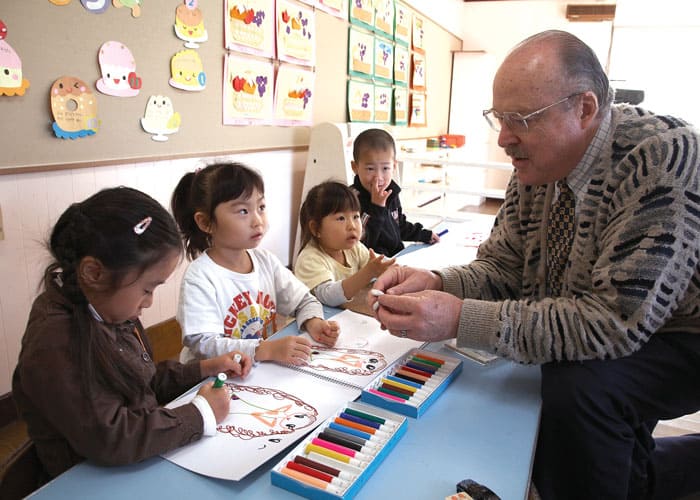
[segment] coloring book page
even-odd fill
[[[375,318],[348,310],[346,310],[327,319],[338,322],[340,329],[340,336],[335,346],[327,347],[314,342],[307,333],[303,333],[313,344],[312,354],[307,364],[293,368],[321,378],[326,378],[362,389],[392,363],[411,349],[421,347],[425,343],[411,339],[397,337],[380,328],[380,324]]]
[[[232,392],[229,416],[219,425],[215,436],[205,436],[198,441],[164,454],[163,457],[180,466],[200,474],[228,480],[240,480],[262,464],[300,439],[333,414],[342,405],[359,397],[360,390],[323,381],[272,363],[257,364],[245,379],[229,379],[225,384]],[[167,406],[173,408],[188,403],[196,394],[196,387]]]

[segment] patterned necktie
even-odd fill
[[[574,208],[575,204],[574,195],[565,181],[558,181],[559,196],[552,206],[547,231],[547,286],[551,297],[559,296],[561,289],[561,278],[568,259],[574,234]]]

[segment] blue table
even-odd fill
[[[420,419],[408,418],[408,430],[358,494],[357,499],[377,500],[398,495],[403,499],[441,499],[454,492],[456,483],[469,477],[490,487],[504,500],[526,499],[538,428],[540,405],[538,367],[518,365],[502,360],[484,367],[464,358],[463,371]],[[101,467],[87,462],[77,465],[36,492],[32,499],[67,499],[84,498],[121,499],[192,498],[198,500],[229,498],[262,499],[299,499],[297,495],[271,485],[269,470],[283,457],[281,453],[239,482],[221,480],[195,474],[159,457],[155,457],[138,464],[119,467]],[[454,353],[436,342],[428,348],[449,355]]]

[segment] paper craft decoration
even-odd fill
[[[392,83],[393,77],[394,58],[393,53],[394,48],[393,43],[387,40],[378,37],[374,39],[374,75],[376,79],[386,82]]]
[[[142,86],[142,80],[136,73],[136,67],[135,60],[130,50],[123,43],[116,41],[107,41],[100,47],[98,58],[102,76],[96,83],[97,90],[105,94],[120,97],[132,97],[138,95],[139,91]]]
[[[374,100],[374,121],[378,123],[391,123],[392,99],[392,88],[388,86],[375,85],[374,92],[375,99]]]
[[[71,0],[49,0],[50,2],[51,3],[58,6],[63,6],[69,4]]]
[[[176,36],[180,39],[185,41],[185,47],[194,49],[199,47],[199,43],[207,42],[208,38],[208,34],[204,24],[203,16],[201,11],[198,7],[198,0],[183,0],[184,3],[176,8],[176,12],[174,28]]]
[[[278,0],[276,17],[277,29],[277,42],[278,58],[283,61],[311,66],[315,65],[315,39],[316,35],[315,24],[315,14],[313,10],[285,0]]]
[[[409,67],[410,61],[408,48],[398,44],[394,46],[394,84],[407,86],[409,81]]]
[[[276,80],[275,91],[275,110],[274,115],[276,123],[290,125],[311,124],[313,103],[315,74],[312,70],[288,64],[280,64]]]
[[[321,10],[330,14],[338,18],[347,19],[348,7],[347,0],[317,0],[316,7]]]
[[[5,41],[8,31],[6,25],[0,19],[0,95],[13,96],[22,96],[30,85],[29,81],[23,77],[21,59],[14,49]]]
[[[412,53],[412,69],[411,88],[414,90],[424,91],[426,88],[426,79],[425,56],[419,53]]]
[[[413,16],[412,31],[412,46],[413,50],[424,54],[424,21],[421,17],[417,16]]]
[[[351,24],[358,24],[370,29],[374,29],[374,20],[375,12],[373,2],[372,0],[351,0],[349,16]]]
[[[396,2],[395,7],[395,18],[394,38],[396,42],[408,46],[410,43],[412,24],[412,13],[407,6],[400,2]]]
[[[377,32],[393,38],[394,30],[394,17],[395,13],[394,0],[374,0],[375,18],[374,25]]]
[[[409,113],[408,106],[408,89],[400,87],[394,87],[393,106],[394,123],[397,125],[407,125]]]
[[[348,71],[350,75],[363,77],[367,78],[373,76],[374,66],[374,35],[351,27],[349,30],[349,43],[348,45],[349,55],[348,59],[349,65]]]
[[[185,49],[176,53],[171,59],[171,77],[169,81],[170,85],[181,90],[194,91],[200,91],[204,89],[206,84],[206,76],[203,69],[203,65],[199,55],[194,49]]]
[[[181,121],[181,117],[179,113],[175,111],[170,97],[159,95],[151,95],[147,103],[144,115],[141,119],[141,124],[144,131],[154,135],[151,137],[153,141],[163,142],[168,140],[168,135],[178,132]]]
[[[339,323],[342,331],[337,348],[325,348],[315,345],[309,366],[291,367],[270,363],[262,363],[256,366],[245,379],[230,379],[225,383],[232,392],[229,416],[217,428],[217,434],[162,455],[180,466],[201,474],[229,480],[239,480],[300,438],[333,414],[341,404],[356,398],[367,385],[387,367],[411,349],[421,346],[421,342],[395,337],[380,329],[379,323],[373,318],[345,310],[332,318]],[[196,388],[171,403],[167,407],[177,407],[190,401],[196,394]],[[366,348],[360,349],[351,347],[362,341],[366,342]]]
[[[131,9],[131,13],[133,17],[138,18],[141,14],[141,8],[142,0],[112,0],[114,7],[119,8],[123,7],[127,7]]]
[[[274,0],[227,0],[226,9],[225,38],[226,48],[233,50],[268,57],[275,57],[275,5]]]
[[[425,126],[427,122],[426,113],[426,98],[425,94],[417,93],[411,93],[411,113],[409,121],[410,126]]]
[[[351,79],[348,83],[348,107],[349,121],[358,121],[369,122],[373,120],[374,114],[374,85],[369,82],[364,82]]]
[[[98,14],[103,13],[109,8],[109,0],[80,0],[83,7],[87,10],[92,13]]]
[[[272,62],[268,60],[259,60],[255,58],[230,54],[225,59],[224,71],[223,116],[223,123],[229,125],[236,125],[256,123],[270,123],[273,115],[273,97],[274,67]]]
[[[51,109],[55,122],[51,125],[57,138],[72,139],[93,135],[97,132],[99,123],[97,115],[97,100],[85,82],[78,78],[70,76],[63,76],[55,81],[50,90]]]

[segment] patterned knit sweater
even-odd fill
[[[627,105],[612,108],[612,133],[591,170],[592,174],[583,200],[577,203],[576,235],[562,281],[561,297],[546,297],[546,227],[555,185],[521,186],[513,175],[489,239],[481,245],[476,260],[469,265],[439,270],[444,290],[464,299],[459,323],[457,345],[485,349],[522,363],[541,363],[556,360],[616,359],[637,351],[654,333],[685,332],[700,334],[700,132],[681,120]]]

